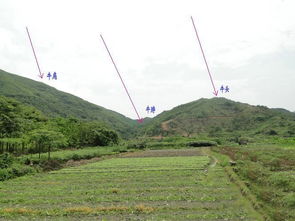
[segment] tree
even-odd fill
[[[46,120],[44,116],[36,109],[32,107],[22,104],[18,102],[13,99],[0,96],[0,138],[15,137],[21,137],[22,134],[37,128],[39,126],[39,122],[45,122]]]
[[[29,133],[28,137],[28,141],[32,144],[36,146],[34,147],[37,148],[39,153],[39,159],[40,157],[41,152],[43,152],[47,147],[48,155],[48,159],[50,159],[51,148],[56,148],[63,147],[67,145],[66,139],[65,139],[64,135],[58,132],[53,131],[44,129],[36,129]]]
[[[78,134],[77,135],[80,142],[80,146],[106,146],[113,143],[118,143],[119,138],[117,133],[115,131],[105,128],[101,123],[95,122],[81,122],[79,126]]]
[[[17,134],[19,131],[20,133],[21,128],[19,120],[11,114],[5,114],[1,113],[0,116],[0,132],[3,138],[4,137],[10,137]]]
[[[93,137],[93,144],[96,146],[106,146],[113,143],[116,144],[117,144],[119,139],[117,133],[114,132],[114,131],[103,128],[98,128],[100,129],[93,130],[92,132],[94,136]]]

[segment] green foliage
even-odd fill
[[[2,181],[17,177],[25,175],[29,173],[32,173],[36,171],[36,169],[32,168],[21,163],[15,158],[11,155],[7,153],[3,153],[5,154],[0,155],[0,181]]]
[[[145,149],[147,146],[147,141],[145,140],[134,140],[136,141],[132,141],[127,144],[127,148],[130,149]]]
[[[56,90],[56,89],[45,84],[22,77],[8,73],[4,71],[0,70],[0,94],[17,100],[22,103],[35,107],[47,116],[52,117],[64,117],[69,118],[73,117],[81,120],[90,121],[97,121],[102,122],[110,126],[112,129],[117,131],[124,137],[132,136],[135,132],[135,127],[137,126],[137,122],[126,117],[120,114],[88,102],[80,98],[64,92]],[[15,124],[10,124],[11,116],[2,116],[0,113],[0,119],[3,118],[3,121],[7,127],[10,127],[10,131],[18,128],[20,122],[14,120]],[[0,103],[0,112],[1,110],[1,101]]]
[[[0,156],[0,169],[4,169],[10,167],[12,165],[13,161],[12,155],[11,157],[10,154],[6,153],[5,153],[1,155]]]
[[[118,134],[112,130],[107,128],[104,124],[97,122],[87,122],[81,121],[77,119],[71,118],[67,119],[61,118],[56,118],[51,120],[48,124],[48,128],[55,129],[61,133],[66,136],[67,140],[69,146],[74,147],[81,146],[79,147],[88,146],[105,146],[113,144],[118,144],[119,140]]]
[[[277,131],[273,129],[271,129],[267,131],[266,134],[269,135],[273,135],[271,136],[275,135],[278,135]]]
[[[20,137],[24,133],[29,130],[31,130],[37,127],[39,122],[43,122],[45,119],[40,112],[36,109],[26,105],[24,105],[12,99],[0,96],[0,138],[7,137]]]
[[[15,157],[7,153],[0,155],[0,181],[2,181],[26,175],[26,174],[37,173],[37,172],[54,170],[62,168],[67,161],[74,160],[91,159],[91,158],[104,156],[111,155],[127,151],[127,148],[123,146],[109,146],[107,147],[88,147],[81,149],[62,150],[56,151],[51,152],[51,159],[48,159],[47,153],[41,153],[39,159],[39,154],[34,154],[24,155],[19,157]],[[47,140],[47,138],[43,139],[41,140]]]
[[[295,161],[295,147],[285,148],[274,146],[251,145],[247,147],[226,147],[214,148],[214,150],[227,155],[233,160],[236,161],[235,171],[241,178],[247,182],[250,189],[263,204],[265,209],[273,220],[295,220],[295,214],[291,212],[295,210],[294,191],[295,193],[295,179],[294,175]]]
[[[213,146],[217,146],[217,143],[214,141],[193,141],[189,142],[186,144],[187,146],[196,147],[202,147]]]
[[[29,166],[19,165],[17,164],[12,167],[4,169],[0,169],[0,181],[2,181],[18,177],[23,176],[27,174],[35,173],[36,171],[36,169]]]
[[[59,148],[83,146],[104,146],[112,144],[116,144],[120,141],[118,135],[115,131],[107,128],[104,124],[97,122],[87,122],[72,118],[59,118],[47,119],[42,116],[42,114],[32,107],[21,104],[13,99],[2,97],[0,95],[0,153],[4,152],[8,152],[16,154],[23,154],[27,152],[33,152],[31,153],[50,151],[51,148],[57,149]]]
[[[83,220],[99,218],[101,220],[218,220],[249,220],[262,221],[260,217],[243,197],[234,184],[230,182],[223,169],[218,164],[213,168],[208,167],[210,161],[207,156],[188,156],[158,157],[142,157],[113,158],[76,167],[71,167],[36,176],[27,176],[17,180],[12,180],[2,183],[0,195],[0,215],[4,220],[12,218],[23,220],[44,220],[48,219],[57,220]],[[170,151],[165,151],[169,156]]]
[[[141,132],[149,136],[156,136],[160,135],[165,136],[169,135],[170,136],[180,135],[190,137],[205,134],[210,137],[227,138],[232,137],[235,133],[243,134],[244,137],[255,137],[260,135],[265,136],[285,136],[294,137],[295,131],[295,114],[285,110],[271,109],[261,106],[253,106],[228,100],[224,98],[215,98],[211,99],[202,99],[176,107],[169,111],[165,111],[146,124],[141,130]]]
[[[103,128],[98,128],[100,129],[94,129],[90,132],[92,132],[92,140],[91,140],[89,145],[92,144],[96,146],[105,146],[113,144],[118,144],[119,138],[118,140],[118,136],[114,131]]]
[[[92,123],[82,123],[78,131],[77,137],[79,138],[80,145],[83,146],[105,146],[113,144],[117,144],[119,140],[118,135],[113,131],[103,127],[102,125],[94,122],[90,122]]]
[[[90,121],[101,122],[107,129],[114,130],[124,138],[130,138],[136,135],[161,136],[179,135],[189,137],[198,136],[202,134],[213,137],[223,139],[228,138],[234,133],[241,133],[247,137],[260,136],[283,136],[294,137],[295,131],[295,114],[283,109],[271,109],[261,106],[253,106],[228,100],[224,98],[202,99],[173,108],[172,110],[163,112],[153,119],[146,118],[142,125],[122,115],[90,103],[72,95],[57,90],[44,84],[37,82],[0,70],[0,94],[13,98],[24,104],[30,105],[38,109],[49,118],[53,117],[61,119],[68,118],[55,123],[60,124],[56,127],[62,129],[61,133],[67,137],[69,146],[84,145],[79,141],[79,137],[72,130],[77,129],[75,121]],[[5,98],[0,98],[0,137],[20,137],[28,131],[43,128],[46,118],[40,112],[33,108]],[[97,138],[103,137],[106,132],[96,131]],[[96,139],[97,144],[105,145],[105,139],[102,140]],[[56,128],[47,128],[51,130],[56,130]],[[113,141],[117,138],[113,137]]]
[[[38,129],[31,131],[28,135],[27,140],[28,138],[28,142],[41,148],[50,148],[48,147],[57,148],[61,148],[67,146],[67,143],[64,135],[58,132],[53,131],[44,129]]]
[[[240,145],[246,145],[250,142],[250,138],[244,137],[240,136],[242,137],[238,137],[237,139],[237,143]]]
[[[96,157],[98,157],[115,154],[122,152],[126,152],[127,148],[123,146],[108,146],[104,147],[87,147],[80,149],[59,150],[51,152],[51,159],[54,160],[61,161],[59,162],[64,163],[70,160],[74,160],[89,159]],[[20,161],[24,163],[27,161],[32,162],[34,163],[32,164],[39,164],[47,161],[47,155],[46,153],[42,153],[39,160],[39,155],[37,154],[24,155],[19,157]]]

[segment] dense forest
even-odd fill
[[[33,107],[19,103],[19,102],[13,99],[0,96],[0,152],[9,152],[22,154],[27,153],[32,153],[48,151],[56,149],[73,147],[96,146],[104,146],[118,143],[119,137],[117,133],[109,128],[103,123],[95,121],[84,121],[73,118],[60,118],[62,117],[52,118],[47,117],[42,113]]]

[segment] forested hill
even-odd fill
[[[213,98],[211,99],[200,99],[196,101],[178,106],[169,111],[163,112],[146,125],[143,131],[146,135],[153,136],[162,135],[164,136],[173,134],[187,136],[203,134],[215,136],[226,133],[235,133],[239,132],[250,135],[270,135],[295,136],[295,113],[282,109],[271,109],[264,106],[254,106],[229,100],[224,98]]]
[[[264,106],[254,106],[229,100],[224,98],[200,99],[196,101],[181,105],[168,111],[165,111],[152,119],[146,119],[143,124],[139,124],[134,120],[132,120],[118,113],[88,102],[80,98],[58,90],[45,84],[9,73],[0,70],[0,95],[13,98],[24,104],[30,105],[38,109],[47,117],[72,117],[88,121],[97,121],[102,122],[121,134],[125,138],[138,134],[150,136],[167,135],[177,135],[190,136],[202,134],[216,136],[227,133],[235,133],[239,132],[250,136],[259,134],[265,135],[295,136],[295,113],[289,111],[281,108],[271,109]]]
[[[131,135],[137,122],[126,117],[118,113],[96,105],[88,102],[80,98],[58,90],[43,83],[32,80],[0,70],[0,95],[16,99],[17,100],[22,103],[33,106],[42,112],[47,116],[52,117],[71,117],[91,121],[93,120],[103,122],[108,125],[113,129],[125,136]]]

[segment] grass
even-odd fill
[[[91,159],[97,157],[102,157],[110,155],[119,154],[117,153],[127,152],[127,147],[121,146],[111,146],[107,147],[91,147],[80,149],[63,150],[57,151],[52,152],[50,160],[48,160],[48,154],[43,152],[40,156],[40,160],[38,154],[23,155],[16,158],[9,155],[8,159],[11,159],[11,163],[5,163],[0,156],[0,181],[2,181],[30,174],[38,173],[44,171],[54,170],[62,168],[67,162],[72,160],[76,161],[84,159]],[[128,150],[129,151],[133,150]]]
[[[51,152],[50,156],[51,156],[52,159],[57,159],[63,161],[74,160],[87,159],[91,159],[91,158],[114,154],[127,151],[127,148],[123,146],[108,146],[106,147],[89,147],[78,149],[72,149],[62,150]],[[31,154],[27,155],[24,155],[19,158],[21,159],[39,160],[39,154]],[[47,160],[48,158],[48,153],[42,153],[41,156],[41,160]]]
[[[262,220],[259,214],[255,212],[248,201],[243,198],[237,186],[231,183],[225,172],[219,164],[213,167],[210,166],[210,157],[202,155],[161,157],[158,153],[154,156],[138,156],[136,152],[133,158],[131,153],[124,158],[114,158],[77,167],[66,168],[56,171],[18,178],[0,183],[0,217],[7,219],[21,220],[58,218],[72,220],[78,219],[89,220],[97,219],[106,220],[136,220],[140,219],[151,220]]]
[[[232,160],[236,161],[236,165],[233,168],[237,175],[246,183],[250,190],[256,197],[266,212],[271,218],[271,219],[276,221],[295,220],[295,175],[295,147],[274,145],[250,145],[252,146],[234,147],[223,147],[215,148],[215,150],[230,157]]]

